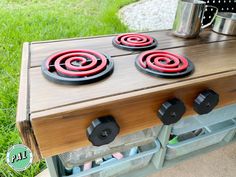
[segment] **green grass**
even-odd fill
[[[0,155],[0,176],[23,176],[27,177],[35,175],[45,168],[45,164],[44,161],[34,164],[27,170],[25,172],[19,173],[14,172],[6,163],[6,155],[7,149],[13,145],[21,142],[19,135],[15,126],[16,105],[17,101],[21,55],[21,51],[23,42],[30,41],[44,40],[75,37],[108,34],[129,31],[119,20],[116,15],[119,8],[137,0],[1,0],[0,3],[0,72]]]

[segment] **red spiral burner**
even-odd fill
[[[130,33],[126,34],[119,35],[114,38],[112,42],[115,47],[127,50],[146,50],[154,48],[157,46],[157,42],[156,39],[150,36],[142,34]]]
[[[57,53],[53,55],[46,59],[42,65],[42,71],[45,77],[50,80],[61,83],[74,84],[83,84],[93,82],[101,79],[111,74],[113,70],[114,65],[110,58],[106,55],[99,53],[95,51],[91,50],[77,49],[79,50],[69,50]]]
[[[178,77],[185,76],[189,74],[193,71],[194,67],[193,63],[191,61],[184,57],[180,55],[168,52],[169,51],[156,50],[152,50],[154,51],[149,51],[141,53],[137,58],[136,61],[136,67],[143,72],[156,76],[165,77]]]

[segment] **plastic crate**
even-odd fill
[[[232,119],[236,117],[236,104],[232,104],[234,105],[231,105],[216,109],[211,112],[207,114],[201,115],[197,115],[182,119],[175,124],[174,125],[172,131],[172,132],[174,135],[178,135],[186,133],[194,130],[199,129],[203,127],[209,126]]]
[[[151,128],[121,137],[117,137],[113,142],[107,145],[101,146],[100,147],[94,146],[90,146],[82,148],[69,152],[68,152],[58,155],[62,163],[65,167],[70,168],[84,164],[85,162],[92,161],[96,159],[115,152],[124,152],[124,151],[133,147],[144,145],[149,143],[155,141],[159,132],[161,128],[161,126],[157,126],[152,128]]]
[[[102,165],[98,166],[82,172],[68,176],[66,177],[112,177],[117,177],[123,174],[127,173],[136,169],[142,168],[148,165],[150,162],[154,154],[158,152],[160,149],[160,144],[157,140],[153,142],[146,145],[140,146],[141,152],[133,156],[129,156],[125,155],[123,159],[118,160]]]
[[[205,132],[201,135],[182,141],[179,142],[175,144],[168,144],[167,147],[166,159],[169,160],[173,159],[178,157],[192,152],[221,142],[227,137],[227,135],[233,134],[230,132],[235,131],[236,127],[236,118],[229,120],[209,126],[205,127],[202,127]]]

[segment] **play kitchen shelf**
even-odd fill
[[[165,154],[170,152],[168,145],[170,132],[184,133],[203,127],[207,130],[203,136],[223,136],[222,140],[234,132],[232,128],[235,119],[223,115],[214,119],[214,110],[223,109],[236,103],[236,57],[236,37],[218,34],[207,30],[201,33],[197,39],[183,39],[173,36],[170,31],[156,31],[139,34],[131,34],[104,36],[76,39],[71,39],[25,43],[23,49],[21,75],[17,116],[17,126],[24,142],[33,152],[35,161],[45,157],[49,166],[54,169],[52,173],[58,173],[58,160],[65,154],[81,148],[90,148],[94,151],[107,147],[127,136],[131,137],[138,133],[157,126],[157,132],[151,135],[153,139],[142,144],[131,144],[125,148],[118,150],[123,152],[130,148],[156,142],[160,142],[160,149],[152,154],[154,160],[150,163],[158,169],[164,164]],[[172,130],[171,128],[176,122],[192,121],[190,117],[199,115],[197,120],[193,119],[196,123],[178,129],[177,123]],[[227,127],[227,121],[233,123]],[[214,127],[219,124],[217,131]],[[115,151],[107,151],[111,154]],[[138,157],[142,158],[141,152]],[[224,136],[222,132],[227,132]]]
[[[228,136],[229,134],[233,134],[235,132],[236,126],[236,115],[234,119],[227,120],[210,126],[207,126],[201,127],[201,134],[195,137],[188,138],[179,142],[177,142],[174,144],[167,144],[166,160],[170,160],[186,154],[190,153],[208,146],[216,144],[224,140],[224,138]]]
[[[187,154],[204,148],[213,145],[221,143],[227,141],[231,140],[235,134],[236,128],[236,106],[235,104],[228,106],[218,109],[208,114],[199,116],[194,116],[180,121],[173,126],[171,133],[181,138],[182,135],[182,141],[171,143],[171,140],[167,145],[167,150],[165,158],[166,160],[170,160]],[[197,130],[200,130],[198,136],[195,136],[191,133]]]
[[[123,159],[113,161],[113,162],[99,165],[101,166],[94,167],[89,170],[88,170],[70,175],[66,175],[62,170],[62,176],[76,177],[81,176],[86,176],[90,175],[92,177],[104,177],[117,176],[117,177],[121,175],[137,169],[143,168],[149,164],[154,154],[158,153],[160,149],[160,144],[157,140],[145,145],[143,145],[138,147],[140,152],[138,154],[131,156],[129,156],[129,154],[122,153],[126,155],[124,155]],[[63,166],[62,168],[59,169],[63,169]]]
[[[193,157],[199,154],[205,153],[223,146],[229,143],[232,143],[236,141],[236,112],[234,111],[236,108],[236,104],[234,104],[214,111],[204,119],[212,120],[216,114],[224,118],[221,122],[217,121],[214,123],[204,127],[205,132],[201,135],[196,137],[191,137],[181,142],[172,145],[168,144],[169,138],[170,133],[173,133],[175,129],[181,122],[178,123],[173,126],[167,127],[172,131],[167,132],[165,126],[160,132],[157,140],[144,146],[141,146],[142,152],[138,154],[134,155],[130,157],[124,153],[125,158],[119,160],[115,160],[103,165],[97,166],[83,172],[83,165],[75,165],[76,172],[73,174],[72,172],[68,175],[65,174],[65,166],[68,170],[68,165],[63,165],[62,161],[56,156],[47,160],[48,166],[52,168],[48,168],[50,169],[52,174],[56,174],[59,176],[79,177],[86,176],[96,177],[97,176],[108,176],[137,177],[135,176],[144,177],[158,171],[164,168],[172,166],[182,161]],[[165,140],[167,143],[167,153],[162,154],[164,147],[161,147],[161,145]],[[192,124],[199,128],[197,123],[192,122]],[[193,119],[201,119],[202,116],[198,116]],[[168,136],[161,136],[162,132],[163,133]],[[75,158],[70,160],[75,162],[76,156]],[[181,126],[188,126],[188,124],[184,124]],[[164,161],[160,160],[164,157]],[[229,112],[234,114],[227,114]],[[223,117],[227,115],[227,118]],[[194,118],[188,118],[191,120]],[[78,173],[78,168],[80,169]],[[164,156],[161,158],[159,157]]]
[[[140,131],[130,134],[124,136],[118,137],[113,142],[106,145],[100,146],[90,146],[81,148],[68,152],[59,155],[59,157],[66,168],[73,168],[71,167],[82,165],[87,162],[96,160],[98,158],[118,152],[123,152],[128,150],[134,147],[136,147],[152,143],[155,141],[161,129],[161,126],[158,126],[151,128]]]
[[[122,175],[122,177],[134,177],[138,176],[141,177],[145,177],[161,170],[162,169],[171,167],[183,161],[194,157],[198,155],[203,154],[224,146],[230,143],[236,143],[236,114],[235,110],[236,108],[236,104],[218,109],[215,110],[210,114],[204,117],[206,118],[204,119],[213,120],[216,114],[218,114],[218,116],[223,118],[222,121],[217,120],[214,123],[204,127],[207,133],[200,136],[195,137],[191,137],[181,142],[169,146],[169,138],[171,133],[175,132],[175,127],[179,126],[180,122],[172,126],[167,126],[163,128],[158,138],[163,146],[160,151],[155,154],[148,166],[138,170]],[[199,123],[192,122],[197,128],[199,128]],[[201,119],[203,116],[196,116],[195,119]],[[182,123],[182,127],[190,125]],[[228,112],[233,113],[228,115]],[[193,119],[194,118],[188,118]],[[165,151],[165,153],[162,152]]]

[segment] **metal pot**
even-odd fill
[[[218,13],[215,19],[214,23],[213,28],[212,30],[218,33],[221,33],[227,35],[236,35],[236,13],[224,12],[220,12],[222,13]]]
[[[200,32],[204,29],[212,24],[218,12],[217,8],[213,6],[208,5],[207,6],[205,1],[195,0],[179,0],[174,21],[172,30],[173,34],[179,37],[188,38],[193,38],[199,35]],[[204,12],[208,9],[207,8],[215,9],[214,15],[210,23],[206,24],[207,25],[202,25],[202,21],[204,16]]]

